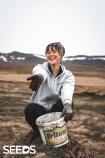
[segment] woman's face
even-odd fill
[[[47,52],[46,51],[46,56],[48,63],[52,65],[55,64],[60,64],[61,62],[62,57],[60,53],[59,54],[58,50],[56,50],[53,46],[53,50],[50,46]]]

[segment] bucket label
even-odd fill
[[[44,133],[46,140],[47,144],[52,145],[57,145],[62,143],[68,140],[67,129],[66,130],[66,125],[63,125],[65,126],[54,128],[56,129],[50,130],[45,130]]]

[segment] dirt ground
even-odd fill
[[[104,158],[105,156],[105,83],[105,77],[101,71],[97,76],[97,73],[93,73],[88,74],[88,77],[84,72],[84,77],[82,72],[76,76],[76,85],[74,98],[75,110],[75,116],[71,122],[68,122],[67,127],[68,127],[69,135],[73,138],[74,138],[81,144],[91,152],[95,155],[95,158]],[[27,81],[25,80],[30,76],[29,72],[28,74],[24,74],[2,71],[0,73],[0,146],[1,152],[3,147],[3,146],[7,144],[13,144],[17,142],[21,137],[23,135],[27,134],[30,130],[30,128],[25,120],[24,115],[24,109],[27,105],[29,102],[30,97],[32,93],[31,90],[29,90]],[[0,157],[3,157],[2,153]],[[62,153],[60,153],[61,158]],[[94,74],[94,76],[90,75]],[[54,157],[57,158],[58,156]]]
[[[72,71],[75,77],[76,85],[75,92],[77,93],[81,93],[85,92],[94,93],[98,95],[105,95],[105,70],[103,69],[98,69],[100,68],[94,69],[87,69],[79,68],[78,71],[76,67],[75,69],[72,70],[74,71]],[[23,69],[24,68],[19,68],[14,71],[14,69],[8,70],[7,68],[2,69],[1,67],[0,72],[0,81],[4,81],[21,82],[27,82],[27,78],[32,74],[28,72],[31,72],[31,67],[30,69],[28,68],[24,69],[24,72]],[[23,70],[24,73],[22,73]],[[5,71],[3,70],[5,69]]]

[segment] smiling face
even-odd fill
[[[47,60],[50,65],[56,64],[60,64],[62,59],[61,53],[59,53],[59,51],[53,46],[54,47],[50,46],[47,50],[46,52],[46,56]]]

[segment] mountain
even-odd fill
[[[44,57],[44,56],[39,55],[38,57],[38,55],[23,53],[15,51],[14,51],[10,53],[5,54],[7,53],[0,53],[0,64],[18,64],[16,65],[21,64],[32,64],[35,63],[33,64],[37,63],[41,63],[45,60]]]
[[[0,56],[0,65],[28,65],[42,63],[45,61],[45,56],[41,55],[33,54],[22,53],[20,52],[14,51],[10,53],[2,53],[1,51]],[[68,56],[63,58],[63,64],[67,65],[67,66],[71,65],[80,66],[90,66],[105,67],[105,56],[92,56],[82,55],[78,55],[76,56]]]
[[[64,63],[65,61],[66,65],[70,64],[74,65],[83,66],[89,66],[87,67],[94,66],[101,67],[105,67],[105,56],[92,56],[82,55],[78,55],[76,56],[69,56],[64,58]]]

